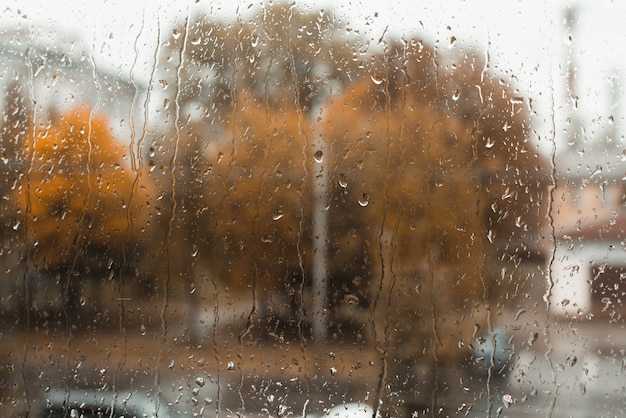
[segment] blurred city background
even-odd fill
[[[0,411],[3,416],[50,416],[69,401],[107,405],[124,403],[158,416],[344,416],[358,403],[361,416],[622,416],[624,412],[626,334],[624,330],[626,159],[623,137],[623,45],[619,45],[626,8],[609,3],[538,2],[534,13],[522,7],[453,4],[450,10],[405,4],[386,8],[366,3],[329,7],[307,3],[263,2],[229,6],[215,3],[127,5],[101,3],[86,11],[71,2],[54,10],[38,7],[5,8],[0,18],[1,93],[0,230]]]

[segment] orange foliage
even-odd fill
[[[212,219],[206,227],[216,236],[216,262],[220,277],[236,288],[247,288],[257,279],[259,287],[271,289],[284,281],[288,271],[300,271],[297,246],[300,239],[307,247],[309,236],[305,235],[310,223],[310,182],[307,177],[306,161],[311,154],[304,146],[311,136],[307,122],[299,119],[295,107],[284,109],[267,109],[252,97],[242,92],[238,102],[240,109],[235,120],[224,130],[230,133],[226,141],[213,152],[221,157],[213,169],[212,178],[224,181],[223,187],[215,192],[209,202]]]
[[[138,222],[139,195],[146,192],[145,186],[139,187],[133,199],[133,207],[128,209],[135,176],[125,160],[125,151],[123,145],[115,141],[103,116],[94,114],[87,108],[76,108],[63,115],[46,127],[37,129],[34,135],[31,164],[19,193],[20,206],[27,216],[28,239],[36,261],[43,267],[53,270],[73,265],[74,259],[80,261],[84,252],[96,253],[109,259],[117,259],[121,253],[123,244],[130,234],[129,214]]]

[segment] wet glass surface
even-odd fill
[[[5,9],[0,17],[1,158],[0,163],[0,414],[4,416],[361,416],[365,417],[464,416],[619,416],[624,414],[624,305],[625,249],[624,184],[622,23],[626,8],[615,4],[539,2],[540,7],[452,4],[447,11],[435,6],[351,4],[331,8],[313,3],[262,2],[234,5],[198,1],[136,5],[104,4],[85,9],[68,0],[67,7],[43,6]]]

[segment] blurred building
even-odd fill
[[[86,106],[108,116],[115,137],[127,142],[131,136],[131,120],[137,115],[131,115],[134,103],[143,103],[146,93],[146,87],[141,83],[126,79],[124,75],[111,73],[106,69],[98,67],[82,41],[54,30],[47,31],[39,29],[35,32],[25,28],[4,29],[0,34],[0,58],[3,63],[0,73],[0,94],[5,98],[10,84],[18,83],[22,84],[21,94],[25,96],[35,115],[35,123],[46,121],[55,114],[77,106]]]
[[[570,51],[567,64],[567,101],[571,104],[564,131],[564,144],[558,146],[555,164],[556,174],[552,210],[556,247],[551,269],[553,283],[551,304],[552,312],[558,316],[579,317],[602,317],[619,315],[624,310],[626,266],[626,217],[625,204],[626,154],[621,126],[621,88],[618,76],[612,79],[612,95],[608,108],[610,116],[604,120],[600,118],[590,121],[588,115],[581,114],[576,102],[578,98],[575,79],[576,58]],[[575,14],[571,10],[567,17],[569,36],[573,28]]]

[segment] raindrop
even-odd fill
[[[273,220],[276,221],[280,219],[284,216],[284,212],[282,210],[278,209],[274,211],[272,217]]]
[[[204,387],[205,383],[206,383],[204,378],[203,377],[199,377],[195,379],[195,383],[200,387]]]
[[[347,182],[347,178],[345,174],[343,173],[341,174],[340,175],[338,181],[339,186],[343,188],[347,188],[348,183]]]
[[[235,365],[234,361],[229,361],[227,364],[227,370],[231,371],[234,370],[235,370]]]
[[[358,305],[360,301],[359,302],[359,298],[356,295],[352,294],[346,294],[344,297],[344,302],[350,305]]]
[[[488,239],[490,243],[493,243],[494,241],[494,234],[493,230],[489,230],[487,236]]]
[[[488,137],[485,146],[486,148],[490,149],[494,146],[495,142],[491,137]]]
[[[595,171],[592,173],[590,177],[591,177],[602,174],[603,169],[602,165],[596,165]]]
[[[208,405],[212,404],[213,401],[212,398],[208,398],[208,397],[204,399],[205,404]]]
[[[379,77],[379,76],[372,73],[370,76],[373,82],[377,85],[379,85],[383,83],[384,82],[384,78]]]
[[[455,101],[457,101],[460,97],[461,92],[459,91],[461,90],[457,89],[453,92],[452,96],[452,100]]]
[[[175,365],[176,361],[175,360],[171,360],[171,361],[168,367],[169,369],[173,369]]]
[[[317,163],[322,163],[323,159],[323,153],[321,150],[317,150],[314,155],[314,158]]]
[[[332,376],[336,376],[337,372],[337,369],[335,367],[331,367],[330,370],[330,372]]]
[[[181,34],[181,33],[178,29],[174,29],[172,33],[174,39],[176,40],[180,38]]]
[[[475,322],[474,327],[473,337],[476,337],[477,334],[480,330],[480,325],[476,323]]]
[[[449,44],[449,46],[448,46],[450,49],[453,48],[457,40],[458,39],[454,36],[451,36]]]
[[[530,345],[534,344],[537,340],[539,335],[538,334],[537,332],[532,332],[534,333],[531,333],[528,339],[528,344]]]
[[[358,202],[360,206],[365,207],[369,204],[369,195],[365,193],[363,193],[361,198],[358,199]]]
[[[569,367],[573,367],[577,362],[577,357],[573,355],[571,356],[570,356],[566,359],[566,363]]]
[[[34,70],[33,76],[35,77],[39,76],[38,75],[44,67],[45,65],[44,63],[40,61],[41,62],[37,62],[35,72]]]
[[[511,406],[513,403],[514,402],[512,396],[508,394],[505,394],[502,398],[504,404],[507,408],[511,407]]]

